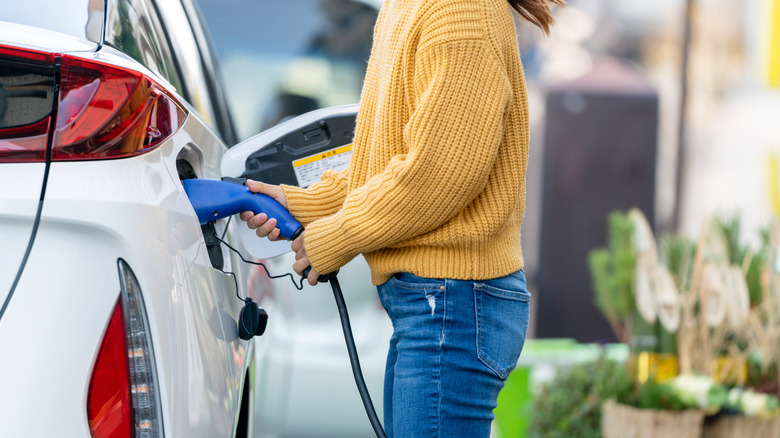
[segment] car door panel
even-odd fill
[[[58,394],[78,394],[86,398],[90,366],[100,343],[100,335],[118,295],[117,259],[124,259],[135,272],[145,299],[157,362],[166,436],[198,437],[231,436],[234,428],[237,388],[232,367],[233,359],[220,324],[209,325],[212,312],[224,297],[216,292],[233,288],[232,279],[214,270],[203,249],[199,226],[177,181],[169,178],[162,162],[166,159],[174,160],[176,155],[165,146],[139,157],[102,163],[55,163],[50,171],[48,191],[36,242],[12,305],[3,320],[0,341],[7,355],[19,360],[2,361],[3,403],[15,403],[1,410],[0,419],[6,430],[19,431],[8,436],[57,436],[59,430],[75,431],[77,426],[58,429],[74,422],[59,416],[83,420],[85,400],[60,407],[62,397],[52,394],[42,400],[30,395],[28,383],[33,382]],[[20,409],[29,411],[43,409],[54,417],[51,423],[31,424],[10,414]],[[42,340],[53,337],[60,340],[42,349],[29,349],[27,340]],[[57,277],[58,290],[51,290],[49,280]],[[26,315],[35,315],[33,322]]]
[[[85,410],[91,375],[109,317],[118,301],[120,286],[117,264],[120,259],[132,269],[143,295],[155,355],[165,437],[229,437],[235,434],[243,380],[254,345],[237,338],[236,320],[242,303],[235,295],[245,296],[248,270],[223,248],[223,270],[236,272],[236,279],[214,269],[206,249],[203,234],[180,182],[177,162],[183,159],[191,163],[198,177],[220,177],[219,163],[226,149],[217,132],[207,86],[180,87],[170,74],[172,64],[152,62],[166,50],[162,40],[146,39],[148,46],[140,58],[128,55],[127,40],[97,43],[51,31],[4,22],[0,29],[0,43],[46,50],[50,53],[63,54],[139,72],[156,82],[190,114],[178,131],[150,152],[122,159],[0,164],[0,238],[6,251],[0,271],[0,306],[24,256],[37,216],[40,225],[12,301],[0,322],[0,343],[7,359],[0,362],[0,422],[3,436],[90,436]],[[108,0],[108,16],[117,18],[120,4],[152,5],[150,0]],[[236,221],[219,221],[216,230],[235,245]],[[46,412],[46,421],[34,422],[18,412]],[[164,2],[166,11],[179,9],[178,16],[188,19],[179,2]],[[190,58],[198,60],[199,47],[184,46]],[[156,9],[145,8],[134,17],[136,22]],[[142,27],[125,26],[127,39]]]
[[[30,240],[32,235],[38,208],[45,168],[45,163],[16,163],[14,164],[0,164],[0,225],[0,242],[2,242],[2,254],[0,266],[0,308],[4,304],[21,266]]]

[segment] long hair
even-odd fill
[[[543,30],[545,34],[549,34],[550,27],[555,22],[550,9],[551,4],[562,6],[566,4],[565,0],[508,0],[509,4],[523,17]]]

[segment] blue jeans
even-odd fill
[[[521,270],[504,277],[488,280],[471,281],[421,278],[407,273],[397,274],[378,287],[379,297],[393,324],[394,332],[390,341],[384,384],[384,426],[388,437],[489,437],[498,395],[508,375],[515,367],[524,343],[528,325],[530,295],[527,291],[525,273]]]

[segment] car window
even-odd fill
[[[196,40],[190,20],[197,18],[189,16],[179,1],[162,0],[155,3],[165,26],[166,32],[170,36],[169,41],[178,65],[185,91],[183,95],[199,114],[202,120],[227,141],[224,131],[219,129],[217,117],[215,113],[216,107],[209,88],[208,76],[204,68],[201,52],[202,48]]]
[[[0,21],[4,21],[47,29],[90,40],[96,43],[100,43],[104,12],[104,0],[25,0],[14,2],[6,2],[14,4],[4,4],[0,11]]]
[[[179,73],[175,66],[172,54],[159,18],[153,6],[142,0],[120,0],[111,2],[106,29],[106,43],[120,50],[146,67],[169,81],[181,95],[185,95]]]
[[[240,140],[245,139],[290,117],[322,107],[358,102],[372,43],[373,29],[381,0],[288,0],[271,2],[251,0],[197,0],[214,44],[221,67],[230,110]]]

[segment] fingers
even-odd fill
[[[304,255],[304,256],[296,260],[297,261],[293,263],[293,269],[299,276],[303,276],[303,272],[306,268],[310,266],[310,263],[307,255]]]
[[[268,219],[267,215],[264,212],[259,214],[250,216],[247,220],[246,218],[247,226],[251,229],[256,229],[265,223]],[[242,220],[244,213],[252,213],[250,212],[244,212],[240,215],[242,215]]]
[[[241,219],[246,220],[248,228],[256,230],[256,234],[260,237],[266,237],[270,240],[274,241],[283,239],[280,235],[281,231],[277,227],[277,221],[274,217],[269,219],[265,213],[261,213],[253,216],[251,212],[241,212]]]
[[[300,250],[304,248],[304,239],[305,231],[304,231],[292,242],[291,247],[292,250],[297,253]]]
[[[307,282],[312,286],[318,285],[319,274],[313,267],[312,268],[307,255],[304,255],[293,264],[293,269],[298,275],[303,276],[303,271],[307,268],[311,268],[308,274],[307,278]]]
[[[292,265],[295,272],[302,276],[306,268],[311,268],[307,277],[308,283],[313,286],[318,283],[319,274],[311,265],[308,255],[306,251],[304,242],[305,236],[305,231],[292,242],[291,247],[295,254],[296,262]]]
[[[267,235],[266,236],[267,238],[272,241],[287,240],[284,238],[280,236],[281,231],[279,228],[275,228],[271,230],[271,232]]]
[[[256,234],[260,237],[269,237],[275,230],[278,221],[274,218],[270,218],[260,225],[256,230]]]
[[[304,248],[302,248],[293,252],[295,252],[295,257],[296,261],[304,258],[305,257],[308,261],[308,256]]]
[[[319,273],[313,268],[309,271],[309,276],[307,277],[308,283],[312,286],[314,286],[318,284],[319,278]]]

